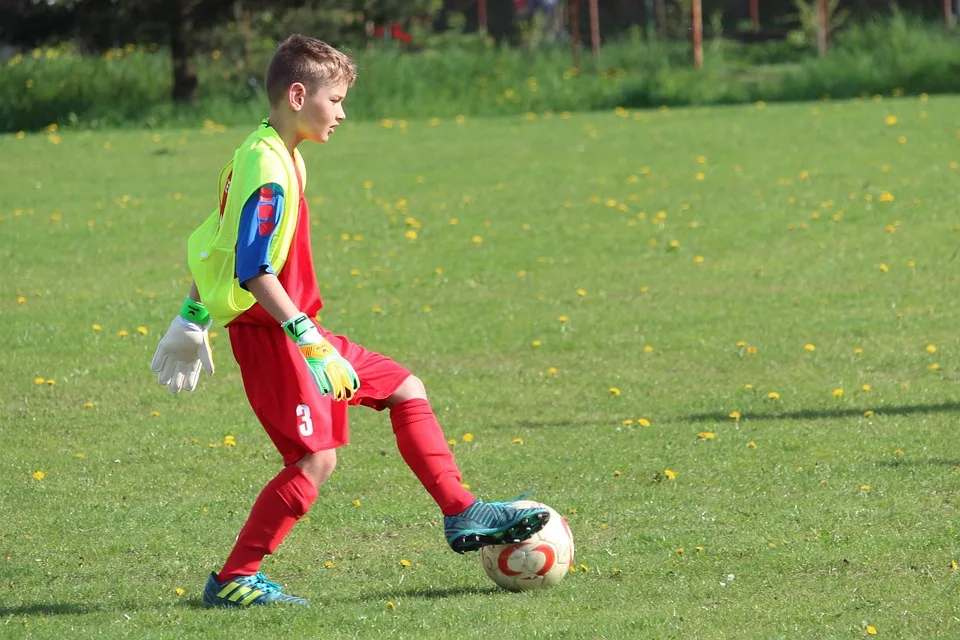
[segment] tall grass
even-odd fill
[[[350,116],[361,119],[452,117],[456,115],[482,116],[552,111],[576,111],[647,106],[820,99],[899,90],[907,93],[960,91],[960,39],[918,19],[900,14],[887,18],[854,25],[835,35],[831,54],[820,59],[811,52],[792,49],[786,44],[744,45],[723,39],[706,43],[705,68],[699,72],[690,68],[688,44],[682,42],[626,40],[605,45],[598,61],[585,52],[579,73],[571,67],[571,54],[565,47],[534,51],[489,47],[450,47],[413,54],[384,49],[355,52],[362,77],[349,98]],[[176,107],[169,100],[171,73],[168,53],[129,46],[95,58],[79,56],[68,49],[41,50],[9,60],[0,77],[0,131],[35,130],[51,124],[93,127],[128,125],[157,127],[175,124],[196,124],[208,119],[230,124],[261,116],[266,108],[259,82],[268,57],[264,54],[240,63],[219,51],[198,61],[200,89],[197,105]]]

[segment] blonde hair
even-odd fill
[[[265,89],[271,105],[280,102],[291,85],[296,82],[302,83],[310,94],[323,87],[343,82],[353,87],[357,73],[356,65],[350,57],[323,41],[294,33],[279,45],[268,67],[265,77]]]

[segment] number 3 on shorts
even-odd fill
[[[299,404],[296,410],[296,413],[299,419],[299,431],[302,436],[310,436],[313,432],[313,425],[311,417],[310,407],[306,404]]]

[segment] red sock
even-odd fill
[[[401,456],[436,502],[445,515],[456,515],[472,505],[475,499],[461,484],[461,475],[440,426],[428,401],[424,399],[411,399],[394,406],[389,413]]]
[[[319,491],[297,465],[289,465],[267,484],[258,497],[232,551],[216,579],[220,583],[238,576],[252,575],[257,572],[264,556],[273,553],[295,524],[309,509]]]

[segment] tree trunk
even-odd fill
[[[695,69],[701,69],[703,60],[702,35],[702,4],[701,0],[692,0],[691,7],[691,37],[693,64]]]
[[[817,6],[818,14],[817,45],[818,52],[820,56],[825,56],[827,52],[829,43],[829,32],[827,10],[827,0],[818,0]]]
[[[665,0],[654,0],[655,8],[655,12],[658,31],[661,36],[667,36],[667,30],[666,11]]]
[[[193,102],[197,99],[198,85],[195,63],[195,42],[193,16],[196,0],[179,0],[171,2],[170,27],[170,43],[173,71],[172,99],[176,102]]]

